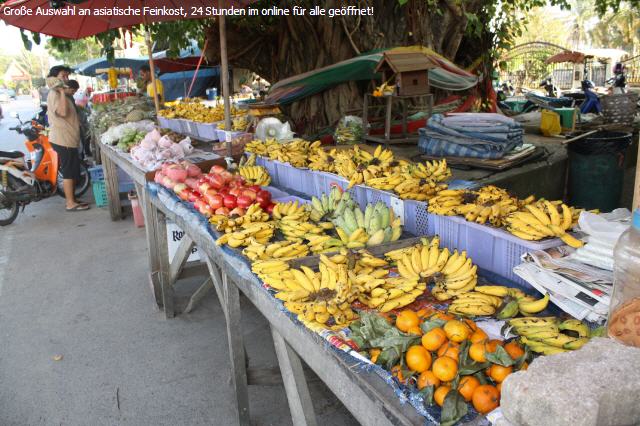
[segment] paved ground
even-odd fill
[[[146,248],[143,229],[135,228],[132,221],[111,222],[105,210],[94,208],[87,212],[65,213],[62,198],[55,197],[27,207],[14,224],[0,230],[0,426],[61,425],[233,425],[234,414],[224,318],[213,292],[190,314],[167,320],[154,308],[147,282]],[[251,366],[273,366],[277,364],[265,319],[243,299],[244,318],[242,326]],[[257,425],[291,425],[283,386],[250,387],[252,422]],[[320,381],[310,374],[310,385],[320,424],[349,425],[358,424]],[[198,284],[186,282],[183,287]]]

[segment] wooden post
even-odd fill
[[[637,159],[636,170],[634,188],[634,195],[632,207],[632,212],[636,209],[640,208],[640,147],[638,150],[638,157]],[[639,142],[640,145],[640,139]]]
[[[150,70],[151,76],[151,83],[153,88],[154,98],[154,102],[156,114],[160,111],[160,105],[158,93],[156,84],[155,70],[155,66],[153,56],[151,38],[150,32],[148,28],[146,28],[145,39],[148,51],[149,63]]]
[[[230,101],[229,78],[229,72],[227,51],[226,32],[226,25],[225,16],[221,15],[219,18],[220,46],[221,66],[221,76],[222,92],[224,105],[225,127],[225,131],[230,131],[232,126],[231,121],[231,108]],[[232,145],[231,141],[227,141],[227,157],[232,157]]]

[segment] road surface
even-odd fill
[[[25,138],[14,131],[9,130],[10,127],[14,127],[18,124],[18,120],[11,117],[11,112],[17,112],[22,120],[27,120],[32,118],[39,109],[35,101],[29,96],[18,96],[17,100],[12,100],[8,103],[2,103],[2,109],[4,118],[0,121],[0,150],[7,151],[18,150],[26,153],[26,149],[24,143]]]

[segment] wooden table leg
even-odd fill
[[[310,395],[301,361],[299,357],[278,332],[275,328],[271,327],[274,344],[287,397],[292,418],[293,425],[312,426],[317,425],[314,409]]]
[[[101,154],[103,170],[109,209],[112,221],[122,220],[122,209],[119,194],[119,181],[117,171],[117,166],[102,152]]]
[[[246,359],[242,333],[240,303],[240,295],[238,287],[228,279],[227,275],[223,270],[222,277],[225,300],[220,302],[226,305],[226,319],[227,333],[231,365],[231,375],[236,395],[238,414],[238,422],[241,426],[250,425],[250,417],[247,374]]]
[[[145,221],[145,232],[147,241],[148,253],[148,259],[151,285],[153,290],[155,301],[159,308],[163,308],[162,293],[158,272],[160,268],[159,259],[160,255],[157,249],[157,242],[156,238],[157,232],[156,222],[153,216],[153,211],[154,207],[150,201],[145,187],[139,183],[135,183],[136,190],[140,201]]]
[[[155,224],[156,230],[156,252],[159,261],[158,278],[161,290],[162,300],[164,310],[166,318],[173,318],[175,314],[174,301],[174,295],[173,288],[170,281],[170,263],[168,257],[168,244],[166,230],[166,216],[157,209],[152,208],[152,219]]]

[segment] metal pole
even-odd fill
[[[221,68],[221,76],[222,92],[224,105],[225,127],[226,132],[230,131],[232,126],[231,121],[231,108],[230,101],[229,78],[229,73],[227,52],[226,31],[226,25],[225,16],[221,15],[219,18],[220,44]],[[232,158],[232,145],[231,141],[227,141],[227,157]]]
[[[151,36],[149,30],[147,26],[145,35],[145,39],[148,51],[150,72],[151,74],[151,83],[153,88],[154,98],[154,102],[156,114],[160,111],[160,105],[156,82],[155,71],[155,66],[153,58]]]

